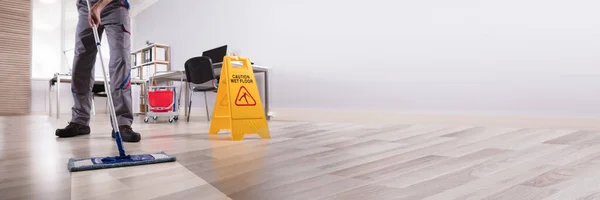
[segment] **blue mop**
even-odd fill
[[[119,153],[119,156],[86,158],[78,159],[70,158],[68,164],[68,168],[71,172],[88,170],[121,167],[131,166],[169,162],[174,162],[176,158],[163,152],[148,154],[128,155],[126,154],[123,146],[115,111],[107,76],[106,70],[103,62],[99,37],[96,24],[92,26],[104,77],[104,83],[110,110],[112,125],[115,132],[115,138]],[[89,0],[87,1],[88,10],[91,10]]]

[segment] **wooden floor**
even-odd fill
[[[45,116],[0,117],[0,199],[254,199],[258,200],[283,199],[313,200],[322,199],[499,199],[516,200],[557,199],[600,199],[600,132],[573,130],[558,130],[419,125],[390,124],[378,126],[370,125],[330,123],[270,122],[272,139],[262,140],[255,136],[247,137],[243,142],[232,142],[226,133],[213,137],[207,136],[208,124],[203,118],[193,119],[193,123],[178,122],[174,124],[163,122],[147,124],[136,121],[134,128],[143,134],[142,143],[125,145],[129,153],[149,153],[163,151],[178,157],[178,162],[141,166],[69,173],[67,169],[67,159],[117,154],[106,116],[99,116],[92,122],[92,135],[60,140],[53,135],[55,129],[66,125],[67,116],[59,120]]]

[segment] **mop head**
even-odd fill
[[[170,156],[163,152],[158,152],[160,153],[131,155],[110,157],[98,157],[78,159],[69,158],[68,167],[69,171],[73,172],[78,171],[90,170],[111,168],[131,166],[150,164],[169,162],[176,161],[176,157]]]

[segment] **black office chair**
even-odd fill
[[[187,121],[189,122],[190,113],[191,113],[192,98],[194,92],[203,92],[205,99],[205,105],[207,117],[207,120],[210,121],[210,118],[206,92],[212,91],[216,91],[218,86],[218,80],[215,74],[212,66],[212,62],[210,58],[205,56],[201,56],[192,58],[186,61],[185,66],[186,79],[189,84],[189,89],[190,93],[189,102]]]
[[[96,114],[95,103],[95,97],[102,97],[106,98],[107,96],[107,94],[105,90],[104,84],[94,84],[92,88],[92,111],[94,116]],[[106,112],[104,113],[109,113],[107,112],[109,108],[108,105],[108,99],[107,101]]]

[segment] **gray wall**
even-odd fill
[[[142,47],[146,40],[173,45],[173,65],[182,70],[185,59],[202,54],[204,50],[224,44],[252,59],[258,64],[272,67],[272,102],[274,107],[285,108],[362,109],[387,109],[412,112],[508,114],[513,115],[600,115],[600,11],[600,0],[506,0],[502,1],[456,0],[401,1],[385,0],[357,1],[327,0],[169,0],[157,2],[135,18],[134,48]]]

